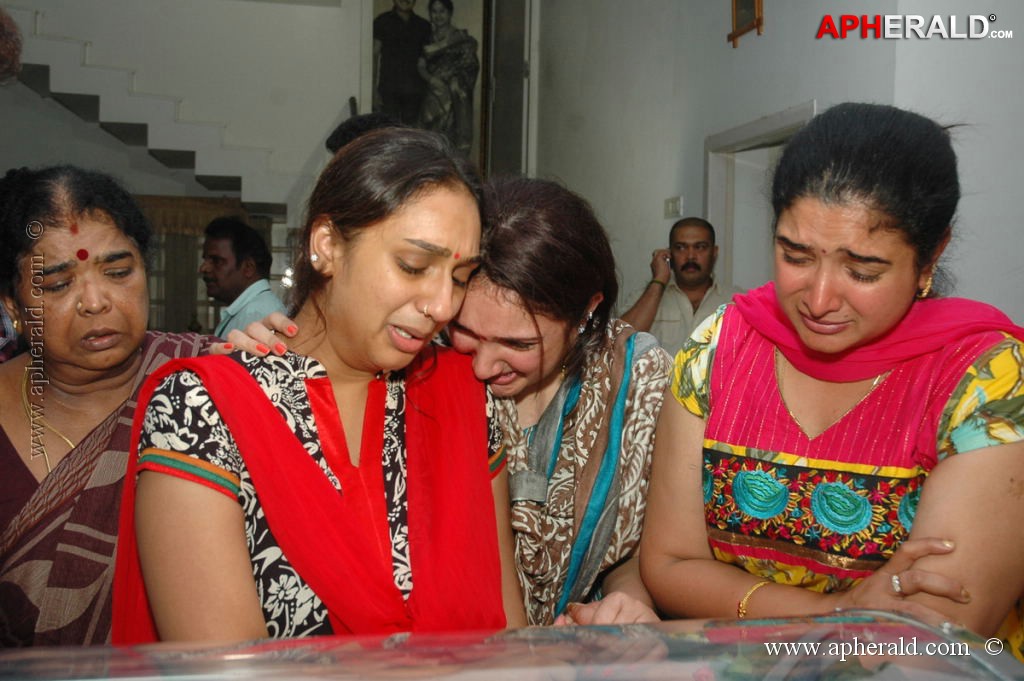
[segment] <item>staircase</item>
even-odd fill
[[[272,149],[232,146],[224,142],[226,123],[188,122],[181,117],[181,98],[136,91],[134,73],[131,69],[91,64],[89,56],[90,42],[45,33],[45,12],[13,6],[4,6],[21,28],[23,41],[21,82],[42,97],[51,98],[87,123],[96,125],[127,146],[145,148],[150,155],[170,170],[190,170],[198,184],[214,194],[240,197],[250,213],[272,216],[275,222],[287,222],[290,207],[292,220],[300,214],[288,192],[305,178],[271,170],[269,160]]]

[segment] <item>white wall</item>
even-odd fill
[[[1020,88],[1024,70],[1024,3],[1004,0],[976,6],[950,0],[901,0],[899,10],[903,14],[939,15],[994,13],[998,18],[989,28],[1015,31],[1014,39],[901,41],[898,47],[894,104],[927,114],[946,124],[963,124],[952,131],[959,160],[962,197],[954,230],[955,239],[947,252],[946,266],[956,279],[956,295],[987,301],[1005,310],[1017,323],[1024,323],[1024,222],[1021,198],[1021,161],[1024,157],[1024,93]]]
[[[774,261],[774,246],[770,231],[773,220],[770,196],[770,173],[783,149],[781,145],[736,153],[734,157],[734,179],[733,216],[736,232],[733,236],[730,254],[721,253],[720,257],[731,256],[732,281],[738,287],[749,290],[773,279]],[[727,271],[719,265],[718,272]]]
[[[855,100],[899,104],[946,121],[952,112],[979,125],[959,135],[964,188],[986,188],[985,196],[964,199],[959,225],[969,225],[950,264],[960,286],[958,292],[999,305],[1019,322],[1024,320],[1024,277],[1018,249],[1006,246],[1024,240],[988,223],[1012,224],[1014,192],[1010,191],[1022,140],[1018,122],[1024,97],[1017,87],[1024,62],[1024,7],[1013,0],[993,0],[982,9],[999,15],[999,27],[1022,32],[1015,40],[958,42],[935,39],[924,42],[814,38],[824,13],[834,14],[966,13],[960,2],[919,0],[843,0],[825,4],[793,0],[767,2],[764,35],[745,34],[736,50],[724,39],[731,22],[730,3],[693,0],[541,0],[539,141],[538,176],[556,176],[590,199],[611,234],[627,297],[648,279],[649,252],[666,242],[670,221],[662,217],[662,199],[682,192],[686,197],[685,214],[701,214],[703,187],[703,138],[815,98],[820,110],[840,101]]]
[[[229,146],[271,148],[270,170],[285,175],[303,174],[308,178],[293,191],[305,198],[312,179],[329,159],[323,143],[335,125],[348,115],[348,97],[359,94],[362,25],[364,10],[362,0],[335,0],[332,6],[222,0],[17,0],[17,6],[45,11],[44,32],[90,41],[89,63],[135,69],[137,91],[180,97],[179,117],[185,121],[226,123],[224,141]],[[296,224],[300,215],[289,218]]]
[[[689,133],[697,127],[696,104],[691,93],[697,91],[702,58],[698,50],[685,49],[696,26],[706,24],[707,3],[652,0],[613,2],[582,0],[540,0],[539,5],[539,66],[537,176],[559,179],[590,200],[610,234],[620,271],[624,274],[620,304],[651,277],[648,268],[652,248],[667,246],[670,221],[662,218],[664,198],[684,194],[684,214],[700,213],[701,165],[689,162],[702,156],[703,142],[699,135]]]

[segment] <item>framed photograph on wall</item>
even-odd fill
[[[491,0],[366,0],[372,3],[373,20],[372,91],[372,111],[386,113],[404,124],[441,132],[464,154],[486,169],[487,129],[489,94],[488,69],[490,46]]]
[[[732,0],[732,30],[727,36],[727,40],[731,42],[734,48],[738,46],[739,37],[755,29],[758,35],[763,34],[763,9],[762,0]]]

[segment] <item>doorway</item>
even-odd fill
[[[529,0],[502,0],[493,4],[491,35],[493,36],[491,60],[491,98],[489,110],[489,152],[487,156],[487,174],[519,174],[524,170],[526,113],[528,104],[529,60],[523,46],[529,46]]]
[[[815,99],[786,110],[708,137],[705,141],[705,216],[716,227],[716,239],[724,256],[719,258],[717,269],[723,280],[745,289],[756,288],[773,277],[773,247],[771,232],[773,215],[770,200],[770,173],[787,140],[817,113]]]

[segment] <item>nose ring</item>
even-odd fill
[[[82,302],[80,301],[78,301],[76,305],[76,310],[79,312],[83,311],[82,310]]]
[[[430,318],[431,316],[428,310],[428,306],[429,305],[425,304],[422,310],[422,314],[426,317]]]

